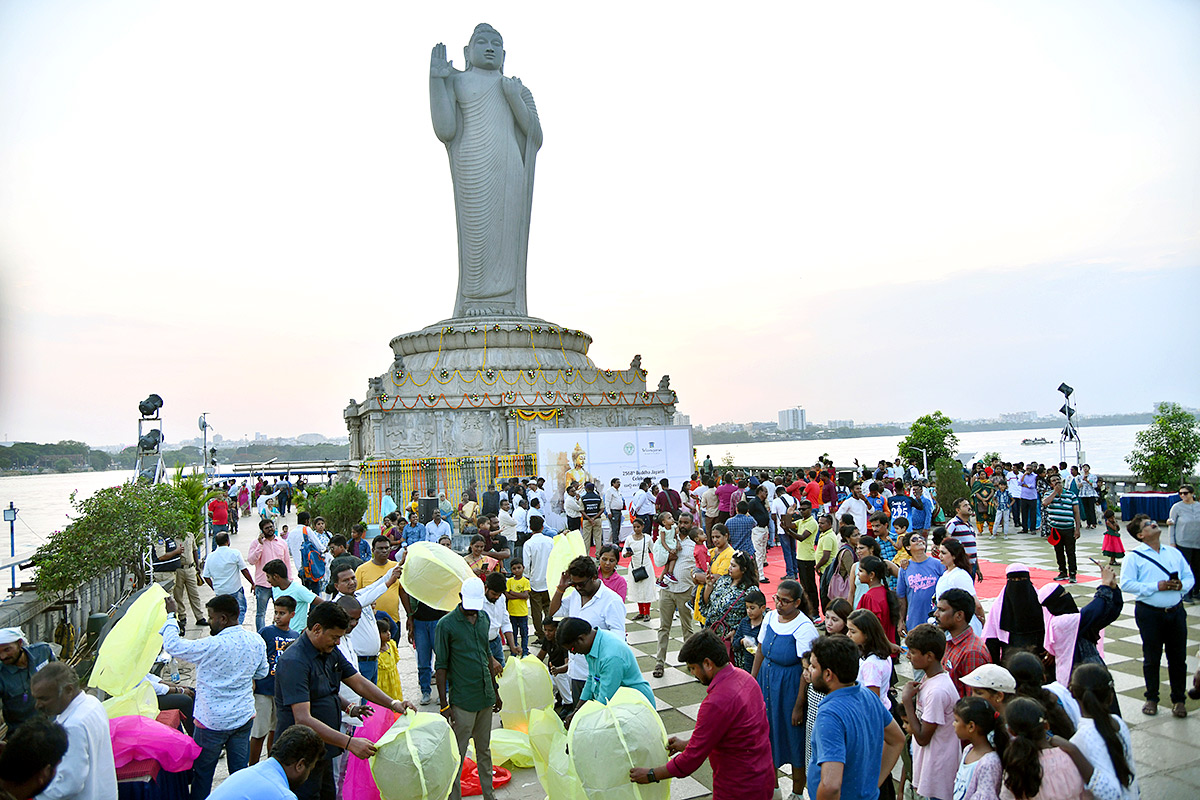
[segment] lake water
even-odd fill
[[[15,551],[19,554],[33,550],[45,542],[50,533],[69,523],[70,493],[76,491],[81,498],[89,496],[99,489],[124,483],[132,478],[132,471],[98,472],[0,477],[0,505],[6,508],[13,501],[19,510],[15,531]],[[880,458],[895,457],[900,435],[784,442],[702,445],[697,448],[701,458],[710,453],[718,464],[727,452],[737,464],[769,466],[809,466],[821,455],[826,453],[839,466],[852,464],[856,457],[861,463],[874,465]],[[960,451],[976,455],[997,450],[1006,461],[1059,462],[1058,428],[959,433]],[[1134,448],[1134,437],[1145,425],[1086,427],[1080,430],[1085,459],[1099,474],[1130,474],[1123,458]],[[1051,440],[1049,445],[1021,446],[1021,439],[1039,437]],[[8,555],[7,530],[0,529],[0,553]],[[9,570],[0,572],[0,592],[9,586]]]
[[[811,466],[821,454],[827,454],[838,467],[851,465],[856,458],[863,464],[874,466],[882,458],[895,459],[901,435],[799,441],[700,445],[696,448],[702,461],[708,453],[718,465],[727,452],[736,464],[754,466]],[[993,451],[999,452],[1003,460],[1046,463],[1058,463],[1060,459],[1059,439],[1061,428],[965,432],[957,434],[961,453],[974,456]],[[1096,473],[1127,475],[1131,472],[1124,459],[1135,446],[1135,435],[1148,425],[1117,425],[1079,428],[1084,460]],[[1040,437],[1049,440],[1047,445],[1021,446],[1022,439]],[[1073,445],[1066,460],[1074,463]]]

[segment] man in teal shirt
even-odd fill
[[[641,673],[633,650],[621,637],[611,632],[597,629],[589,621],[569,616],[559,624],[558,643],[573,653],[585,655],[589,670],[589,676],[580,695],[578,707],[591,698],[606,705],[619,688],[625,686],[643,692],[653,708],[655,701],[650,685]]]

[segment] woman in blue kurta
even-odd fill
[[[819,634],[810,619],[801,610],[802,587],[796,580],[785,580],[780,583],[775,596],[775,609],[766,613],[759,636],[759,646],[751,672],[762,689],[769,725],[773,761],[776,768],[786,764],[792,764],[793,793],[799,795],[804,789],[805,755],[805,731],[802,705],[798,703],[803,669],[801,656],[809,651]]]

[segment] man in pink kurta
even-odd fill
[[[259,522],[260,534],[250,546],[246,559],[247,564],[253,567],[254,573],[255,615],[255,630],[261,630],[265,625],[266,607],[272,596],[271,586],[262,568],[272,560],[278,559],[284,562],[288,570],[288,577],[294,579],[296,575],[294,566],[291,561],[287,543],[276,535],[273,520],[265,519]]]

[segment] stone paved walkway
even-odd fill
[[[1172,717],[1167,706],[1154,718],[1141,715],[1142,687],[1140,641],[1133,618],[1133,603],[1127,601],[1123,616],[1107,630],[1106,661],[1113,674],[1123,717],[1132,728],[1135,758],[1143,798],[1150,800],[1196,800],[1200,787],[1200,701],[1188,701],[1189,717],[1182,720]],[[658,621],[655,613],[651,622],[628,622],[628,641],[639,655],[638,662],[655,692],[657,709],[669,734],[690,734],[705,690],[677,661],[681,638],[677,621],[668,651],[668,665],[662,679],[650,676],[655,664]],[[1053,550],[1041,537],[1017,534],[1006,540],[982,538],[979,544],[980,556],[999,565],[1015,562],[1056,571]],[[545,795],[533,769],[515,770],[509,784],[496,792],[500,800],[541,800]],[[671,796],[675,800],[711,797],[711,771],[706,763],[695,775],[673,782]],[[1085,531],[1078,544],[1080,575],[1100,575],[1087,556],[1103,560],[1100,554],[1101,530]],[[400,646],[400,672],[407,699],[418,700],[415,653],[406,646]],[[242,533],[233,538],[233,545],[245,554],[255,534],[251,519],[243,519]],[[1189,642],[1200,643],[1200,606],[1188,607]],[[1094,593],[1094,581],[1067,587],[1082,605]],[[772,583],[763,587],[768,599],[783,570],[777,566],[767,566]],[[781,785],[790,788],[787,767],[781,773]],[[774,548],[768,558],[777,564],[782,559]],[[1194,652],[1189,657],[1189,671],[1198,667]],[[1164,697],[1168,680],[1164,662],[1162,674]],[[636,613],[636,605],[628,605],[630,618]],[[294,515],[282,520],[295,527]],[[899,672],[912,676],[905,663]],[[224,764],[220,766],[218,781],[224,777]],[[188,636],[204,635],[192,628]],[[252,627],[253,607],[248,615]]]

